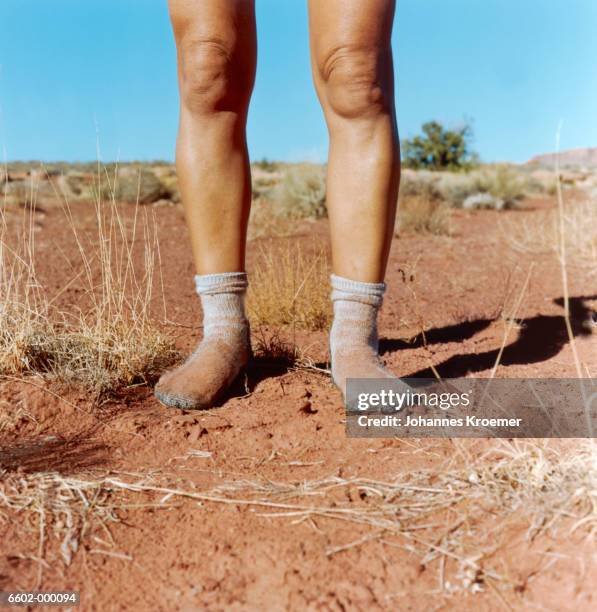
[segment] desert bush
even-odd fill
[[[401,178],[395,228],[395,235],[412,232],[413,233],[429,233],[439,235],[449,233],[449,221],[450,215],[449,208],[442,199],[442,195],[438,187],[439,174],[427,171],[415,171],[404,169]]]
[[[492,166],[488,166],[466,173],[459,173],[443,174],[438,183],[438,188],[444,199],[451,205],[457,207],[462,207],[467,198],[481,194],[489,194],[494,197],[493,203],[501,208],[514,208],[525,195],[528,189],[527,177],[510,166],[503,164]]]
[[[438,186],[440,175],[432,172],[423,170],[419,171],[414,171],[406,169],[401,174],[399,194],[401,198],[410,197],[418,197],[428,199],[442,199],[442,194]]]
[[[63,182],[67,196],[74,196],[75,199],[93,200],[95,185],[97,184],[96,175],[77,171],[69,171],[64,175]]]
[[[398,206],[395,229],[395,235],[406,233],[427,233],[435,235],[448,235],[450,232],[450,211],[448,206],[439,199],[420,196],[400,196]]]
[[[247,304],[250,320],[255,329],[261,326],[292,326],[298,329],[319,330],[327,328],[331,319],[331,307],[329,297],[329,266],[325,251],[320,246],[312,256],[307,256],[297,244],[288,245],[284,249],[270,244],[262,247],[255,265],[251,272],[253,280],[249,290]]]
[[[283,237],[292,235],[297,230],[297,222],[294,220],[280,213],[272,203],[266,199],[260,197],[252,202],[251,211],[248,229],[248,239],[252,240],[260,238]]]
[[[545,194],[554,195],[556,190],[556,178],[553,172],[551,172],[544,170],[536,170],[531,167],[522,167],[521,170],[526,178],[527,190],[528,194]]]
[[[482,192],[478,180],[478,173],[474,172],[469,174],[451,173],[442,174],[441,178],[438,183],[438,188],[442,197],[450,206],[461,207],[463,202],[468,196]]]
[[[169,193],[165,186],[151,169],[143,168],[128,167],[116,168],[114,172],[107,170],[101,173],[99,181],[100,189],[99,194],[102,200],[109,200],[113,199],[119,202],[131,203],[148,204],[159,200],[168,197]]]
[[[279,167],[279,164],[264,157],[264,158],[253,163],[253,166],[265,172],[273,173],[277,171]]]
[[[179,203],[181,200],[179,185],[176,169],[171,165],[164,165],[153,168],[153,171],[165,189],[162,197],[167,199],[175,203]]]
[[[0,195],[6,204],[17,205],[21,206],[26,204],[32,200],[31,184],[30,181],[18,180],[20,181],[8,181],[0,186]]]
[[[456,129],[447,129],[440,123],[436,121],[430,121],[422,125],[422,134],[403,141],[403,163],[406,168],[416,169],[443,170],[458,170],[472,167],[476,162],[476,157],[470,150],[470,140],[472,136],[472,129],[469,124]]]
[[[286,169],[281,178],[280,182],[270,191],[268,197],[278,215],[293,219],[318,218],[326,216],[327,212],[325,201],[326,195],[325,172],[324,168],[318,165],[305,163],[292,166]]]
[[[277,173],[264,173],[257,170],[253,172],[252,181],[252,199],[258,199],[262,197],[269,197],[272,191],[280,181],[281,175]]]

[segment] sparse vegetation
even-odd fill
[[[326,196],[325,169],[320,165],[304,163],[288,167],[284,172],[279,183],[270,191],[268,197],[276,214],[294,220],[309,218],[315,219],[326,216],[327,212],[325,201]]]
[[[438,174],[427,171],[414,171],[406,169],[402,171],[395,228],[395,234],[414,233],[449,234],[449,225],[450,211],[443,200],[441,192],[438,187]]]
[[[2,193],[10,201],[27,199],[31,201],[31,194],[53,198],[65,198],[71,201],[79,200],[93,202],[99,197],[104,201],[113,197],[119,202],[134,204],[150,204],[163,199],[179,201],[178,184],[174,168],[170,165],[153,166],[149,164],[110,164],[103,166],[98,173],[98,164],[69,164],[63,163],[41,164],[26,166],[23,162],[9,164],[4,170],[6,177],[1,177]]]
[[[65,212],[79,250],[80,258],[78,265],[73,265],[73,283],[79,283],[83,292],[82,305],[69,311],[58,311],[40,283],[35,268],[35,245],[31,211],[23,211],[24,229],[18,241],[9,239],[6,218],[2,213],[0,232],[0,374],[18,375],[39,374],[67,385],[84,387],[99,397],[120,387],[150,380],[176,357],[172,344],[153,324],[149,312],[157,255],[157,236],[151,233],[149,218],[145,216],[141,228],[137,228],[137,217],[130,233],[126,230],[118,212],[114,192],[107,202],[96,200],[97,228],[97,243],[93,248],[79,237],[69,207],[65,205]],[[137,230],[143,233],[142,271],[135,270],[132,257]],[[98,291],[96,276],[99,271],[101,279]]]
[[[168,195],[168,191],[153,171],[145,168],[126,167],[122,168],[117,167],[113,173],[107,171],[100,173],[100,193],[103,200],[113,199],[118,202],[122,202],[134,204],[147,204],[160,200]]]
[[[260,327],[254,331],[252,342],[254,358],[261,364],[272,364],[289,368],[295,366],[299,360],[300,351],[296,345],[282,337],[279,331],[268,332],[264,327]]]
[[[427,199],[442,199],[442,194],[438,187],[440,174],[424,170],[419,171],[415,171],[407,169],[403,169],[401,176],[399,193],[400,197],[421,197]]]
[[[437,186],[444,199],[451,205],[455,207],[465,207],[468,198],[476,198],[481,208],[515,208],[529,190],[529,181],[526,175],[505,164],[500,164],[492,166],[486,166],[467,173],[443,173]],[[469,207],[474,207],[475,201],[469,199]],[[486,194],[492,197],[478,198],[479,194]]]
[[[288,236],[293,234],[296,230],[298,222],[304,219],[316,219],[327,215],[325,200],[325,168],[312,164],[301,164],[294,166],[288,166],[284,170],[276,171],[269,169],[265,172],[260,164],[253,167],[253,199],[249,229],[249,239]]]
[[[330,543],[325,553],[328,557],[375,538],[404,548],[428,565],[435,560],[448,559],[454,574],[462,579],[450,589],[476,592],[495,582],[507,584],[510,579],[495,562],[494,554],[479,548],[479,538],[487,528],[487,520],[493,521],[495,542],[504,534],[514,513],[521,522],[530,541],[546,531],[553,535],[561,531],[591,534],[597,525],[597,515],[594,499],[597,483],[594,442],[586,440],[575,446],[574,452],[562,452],[561,447],[548,441],[497,441],[479,457],[473,460],[468,452],[462,452],[440,471],[421,469],[404,471],[384,480],[333,475],[317,479],[283,482],[263,478],[223,480],[208,490],[197,490],[196,484],[179,477],[174,485],[166,474],[156,471],[135,479],[133,475],[116,473],[95,477],[66,477],[56,473],[8,474],[0,472],[0,509],[27,513],[38,534],[37,552],[42,554],[45,542],[54,538],[59,542],[63,562],[68,565],[76,551],[100,528],[119,521],[119,511],[133,506],[167,510],[187,500],[204,504],[245,506],[267,510],[269,520],[316,520],[320,523],[339,521],[361,527],[366,535],[349,545]],[[437,543],[437,523],[444,524],[448,515],[450,528]]]
[[[435,235],[448,235],[450,232],[450,211],[444,202],[437,198],[418,196],[404,196],[400,195],[397,213],[395,232],[398,235],[404,233],[427,233]]]
[[[250,231],[261,238],[250,260],[251,283],[248,304],[256,364],[243,389],[219,410],[162,418],[151,399],[138,402],[143,409],[125,410],[130,398],[114,401],[113,410],[88,414],[89,402],[54,396],[44,379],[94,393],[100,399],[119,387],[149,381],[176,355],[169,340],[151,316],[156,307],[152,300],[160,261],[152,208],[117,205],[114,189],[95,202],[95,219],[75,217],[92,209],[81,201],[64,210],[79,252],[64,264],[73,267],[64,286],[46,291],[48,265],[39,265],[39,239],[63,247],[61,230],[51,235],[61,211],[50,204],[36,216],[31,186],[23,194],[22,206],[0,206],[0,522],[8,527],[15,564],[2,571],[5,579],[40,588],[63,585],[62,563],[71,567],[66,574],[88,599],[83,605],[101,607],[106,600],[94,579],[141,568],[133,598],[143,590],[143,578],[159,568],[147,543],[152,534],[179,533],[183,516],[186,551],[199,548],[205,540],[201,524],[222,541],[237,531],[238,556],[225,549],[215,554],[213,565],[195,567],[200,583],[218,586],[202,592],[214,606],[230,600],[229,593],[249,601],[250,573],[243,573],[242,558],[245,551],[263,545],[275,552],[272,563],[288,563],[287,549],[299,549],[305,541],[307,561],[326,567],[322,580],[328,582],[342,564],[368,563],[386,554],[397,572],[410,563],[420,564],[413,597],[427,596],[435,607],[475,605],[487,609],[540,607],[532,593],[538,583],[552,598],[555,558],[565,573],[586,562],[591,571],[589,550],[571,548],[595,535],[597,478],[596,448],[592,440],[370,440],[367,444],[345,439],[338,396],[315,372],[325,372],[325,330],[332,319],[325,249],[304,239],[284,241],[300,225],[289,211],[271,196],[283,178],[283,164],[275,172],[262,171]],[[399,254],[394,247],[390,267],[393,285],[381,320],[388,365],[400,371],[415,372],[428,365],[444,375],[446,362],[465,359],[473,376],[485,369],[500,340],[501,323],[490,299],[501,299],[500,287],[479,299],[479,286],[499,285],[501,267],[484,268],[505,254],[494,228],[468,242],[403,240]],[[567,271],[578,265],[588,276],[597,269],[594,201],[578,202],[578,186],[559,211],[529,209],[528,214],[504,214],[508,239],[526,256],[516,253],[517,265],[544,261],[528,254],[552,253],[561,259],[564,287],[542,286],[530,271],[518,297],[518,284],[508,278],[500,318],[504,321],[502,343],[491,376],[508,350],[507,374],[526,376],[535,370],[527,357],[544,331],[548,347],[562,327],[551,301],[575,299],[579,291],[593,295],[592,285],[575,281],[571,299],[567,284]],[[452,208],[520,201],[523,194],[539,189],[524,168],[482,167],[466,174],[404,170],[396,231],[442,234],[449,232],[452,213],[463,228],[479,227],[484,220],[450,210]],[[587,338],[577,334],[575,308],[564,314],[570,332],[566,347],[549,358],[549,372],[570,372],[569,354],[578,343],[578,371],[586,378],[595,374]],[[416,278],[428,288],[429,275],[443,274],[441,291],[421,295],[419,313]],[[469,245],[490,244],[460,273]],[[91,193],[97,182],[80,173],[80,194]],[[175,566],[181,547],[164,547],[164,558]],[[154,171],[162,183],[176,178],[171,166]],[[379,594],[392,592],[391,578],[379,582]],[[311,602],[320,600],[321,583],[313,584]],[[404,303],[420,320],[401,318]],[[55,301],[55,294],[77,289],[76,295]],[[525,364],[517,364],[511,353],[519,348]],[[491,528],[492,538],[486,546],[481,539]],[[72,418],[64,406],[81,409]],[[17,175],[13,182],[36,185]],[[470,235],[460,231],[457,239],[467,241]],[[171,222],[170,211],[156,210]],[[196,607],[208,600],[189,600]]]
[[[268,200],[260,197],[252,202],[250,219],[248,230],[248,239],[251,240],[259,238],[280,237],[290,236],[296,231],[297,225],[296,221],[280,213],[278,209]]]
[[[255,162],[254,161],[254,166],[265,172],[270,172],[268,173],[277,172],[279,165],[277,162],[269,160],[265,157],[260,160]]]
[[[556,194],[553,175],[544,171],[505,164],[487,165],[464,164],[455,172],[423,165],[419,170],[408,169],[413,165],[405,161],[401,182],[400,197],[415,196],[432,201],[443,200],[448,206],[470,208],[515,208],[525,195],[536,193]],[[291,235],[296,222],[305,219],[316,219],[327,215],[326,201],[325,167],[317,164],[285,164],[266,161],[253,163],[253,210],[249,238]],[[12,164],[5,170],[0,182],[5,203],[22,205],[36,197],[63,197],[71,201],[95,201],[98,195],[97,167],[87,164],[50,164],[35,170],[26,169],[23,164]],[[181,202],[176,173],[173,165],[110,164],[102,169],[100,195],[104,200],[113,197],[119,202],[149,204],[164,200],[176,203]]]
[[[557,210],[550,210],[538,213],[540,219],[534,218],[531,223],[523,219],[515,224],[510,221],[504,221],[501,225],[502,230],[511,246],[518,251],[537,255],[546,254],[558,254],[558,234],[562,230],[569,257],[568,265],[576,268],[580,267],[587,273],[597,274],[597,207],[594,201],[588,200],[582,202],[568,203],[563,212],[561,225]]]
[[[299,245],[288,245],[284,248],[277,248],[271,245],[262,246],[257,263],[251,273],[253,280],[249,289],[248,302],[249,315],[252,325],[256,328],[263,325],[270,326],[291,326],[297,329],[314,330],[326,329],[331,319],[331,309],[329,297],[329,265],[324,249],[316,246],[315,253],[307,256]]]

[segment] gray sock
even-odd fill
[[[184,409],[197,408],[209,408],[230,385],[247,364],[251,353],[249,324],[245,314],[244,301],[248,284],[246,273],[238,272],[195,276],[196,289],[201,299],[203,309],[204,336],[196,350],[180,367],[163,375],[155,389],[156,397],[165,405]]]
[[[330,345],[332,378],[345,397],[347,378],[395,378],[395,376],[385,369],[379,358],[378,348],[377,316],[382,303],[386,287],[384,283],[365,283],[348,279],[332,274],[331,279],[334,318],[330,333]]]

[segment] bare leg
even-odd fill
[[[327,203],[330,217],[334,273],[340,276],[359,281],[377,283],[383,281],[393,231],[400,172],[400,158],[394,104],[393,65],[390,39],[395,6],[394,0],[309,0],[312,63],[315,86],[324,112],[330,135],[330,147],[327,188]]]
[[[384,278],[393,231],[400,174],[400,156],[394,105],[393,65],[391,46],[391,33],[395,7],[395,0],[309,0],[312,66],[315,85],[325,116],[330,136],[327,191],[327,204],[330,217],[333,261],[332,298],[334,305],[334,320],[330,334],[331,363],[333,380],[345,395],[347,378],[385,378],[394,377],[381,364],[378,354],[377,317],[385,289]]]
[[[203,339],[196,350],[182,366],[163,375],[155,389],[156,396],[165,405],[181,408],[208,408],[216,401],[246,365],[250,356],[249,328],[244,309],[247,280],[244,272],[246,236],[251,194],[249,165],[245,132],[247,113],[255,75],[256,37],[253,0],[170,0],[170,12],[177,45],[181,104],[179,133],[177,147],[177,168],[184,208],[190,233],[197,274],[195,283],[203,305]]]
[[[197,274],[244,271],[246,231],[251,199],[250,174],[245,132],[248,107],[254,81],[257,51],[254,6],[253,0],[169,0],[170,12],[177,45],[181,104],[180,113],[180,126],[177,145],[177,169],[183,203],[191,236]]]

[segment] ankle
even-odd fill
[[[371,355],[377,355],[378,347],[377,316],[382,303],[385,287],[385,283],[363,283],[332,275],[331,279],[332,291],[332,299],[334,310],[334,318],[330,333],[330,346],[332,365],[335,358],[356,352]]]

